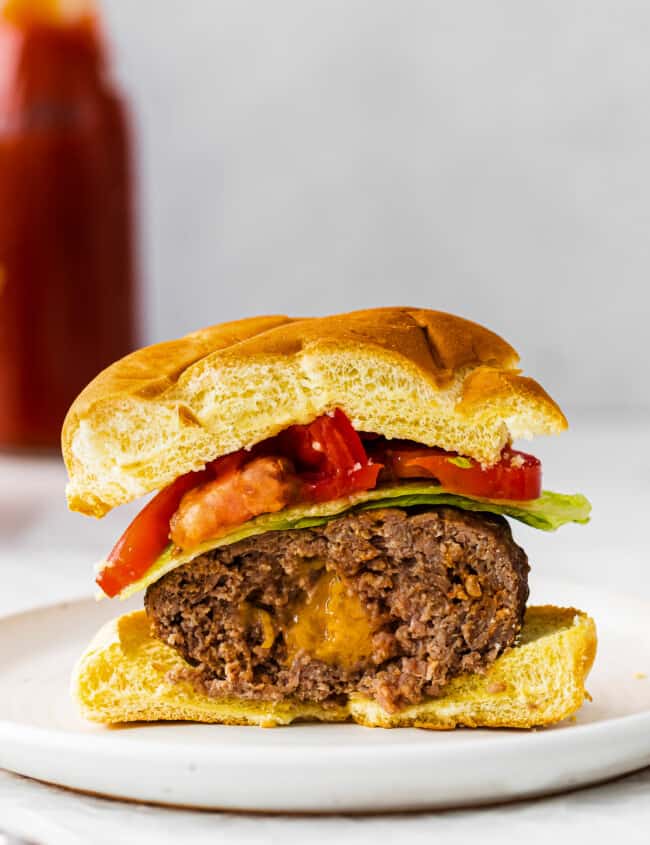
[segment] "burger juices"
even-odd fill
[[[355,695],[374,702],[389,714],[443,695],[451,679],[483,672],[516,644],[525,619],[529,560],[513,539],[506,516],[544,530],[588,520],[590,507],[585,497],[543,491],[541,461],[512,447],[510,428],[553,432],[567,426],[560,410],[536,383],[517,374],[514,350],[487,330],[449,315],[405,309],[380,309],[321,320],[282,321],[247,336],[242,322],[219,327],[223,347],[208,339],[192,363],[180,362],[181,375],[143,373],[142,357],[177,362],[188,349],[153,347],[120,362],[120,391],[115,392],[115,372],[106,371],[73,406],[64,430],[64,448],[71,477],[68,497],[73,507],[97,515],[164,478],[166,432],[156,429],[156,416],[174,414],[176,450],[185,451],[186,472],[174,475],[141,510],[97,571],[97,585],[106,596],[125,598],[143,589],[150,636],[183,657],[164,683],[188,686],[205,699],[261,703],[294,702],[319,705],[324,715]],[[309,419],[286,395],[269,405],[274,377],[310,350],[320,361],[319,387],[329,378],[340,400]],[[153,433],[145,444],[154,460],[114,452],[144,403],[153,406],[152,417],[138,422]],[[252,386],[209,406],[217,423],[211,451],[205,385],[223,383],[236,367]],[[394,399],[397,389],[381,384],[386,358],[413,399],[386,414],[377,398]],[[438,397],[438,421],[426,422],[431,409],[417,392],[418,379]],[[358,368],[347,388],[335,367],[341,365],[341,347]],[[249,438],[255,410],[264,398],[259,431],[272,429],[268,436]],[[371,413],[358,413],[365,392]],[[202,458],[187,443],[201,440]],[[98,484],[101,461],[107,478]],[[223,447],[239,438],[239,448]]]

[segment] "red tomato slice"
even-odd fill
[[[106,564],[97,575],[96,582],[107,596],[113,597],[121,592],[125,587],[141,578],[164,550],[169,542],[170,520],[178,508],[184,495],[199,484],[238,470],[246,458],[246,451],[240,451],[220,458],[207,464],[204,470],[186,474],[158,493],[139,513],[130,524],[109,555]]]
[[[367,463],[368,459],[363,443],[343,411],[337,409],[330,415],[326,413],[309,424],[291,426],[275,439],[282,454],[294,461],[298,472],[320,472],[331,475],[353,469],[357,463],[363,465]],[[270,440],[267,447],[271,452],[276,444]]]
[[[381,466],[369,461],[366,451],[358,434],[343,411],[337,409],[331,414],[323,415],[310,424],[292,426],[280,435],[278,439],[285,455],[293,460],[303,485],[303,496],[306,501],[323,502],[338,498],[361,490],[373,488],[376,484]]]
[[[377,459],[385,465],[388,476],[395,479],[432,477],[436,479],[449,491],[471,496],[495,499],[519,501],[535,499],[541,495],[542,483],[542,473],[541,462],[534,456],[507,448],[503,450],[500,461],[492,467],[484,468],[476,461],[436,448],[427,448],[407,443],[397,443],[393,445],[383,444],[377,451]]]
[[[335,476],[318,478],[313,480],[305,480],[303,487],[305,499],[316,503],[330,501],[360,491],[375,488],[382,465],[372,463],[351,472]]]
[[[182,476],[155,496],[133,520],[108,556],[106,564],[97,575],[96,582],[107,596],[114,597],[126,586],[142,577],[168,544],[170,519],[178,507],[183,496],[192,488],[212,476],[212,471],[207,469],[202,471]]]

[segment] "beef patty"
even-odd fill
[[[211,696],[271,700],[289,698],[327,703],[355,691],[375,699],[389,711],[439,695],[448,681],[459,674],[484,671],[504,649],[513,644],[521,627],[527,594],[528,560],[523,550],[513,542],[508,523],[501,517],[442,507],[412,512],[394,508],[347,514],[320,527],[268,533],[205,553],[163,577],[146,591],[145,606],[155,635],[180,653],[190,665],[178,674]]]

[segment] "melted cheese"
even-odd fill
[[[372,635],[374,631],[365,609],[356,595],[350,595],[343,580],[332,573],[324,572],[311,593],[290,611],[288,623],[284,632],[289,662],[301,651],[305,651],[310,657],[350,670],[368,660],[372,652]]]

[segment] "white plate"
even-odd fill
[[[82,722],[67,697],[70,667],[98,625],[127,606],[88,600],[42,608],[0,620],[0,766],[28,776],[72,788],[128,799],[196,807],[275,811],[379,811],[444,807],[508,800],[557,791],[604,780],[650,764],[650,680],[639,676],[650,672],[649,603],[550,584],[535,591],[534,600],[585,606],[597,620],[600,638],[599,655],[588,685],[594,700],[583,707],[575,722],[536,732],[461,730],[449,732],[367,729],[352,725],[299,725],[276,729],[158,723],[110,730]]]

